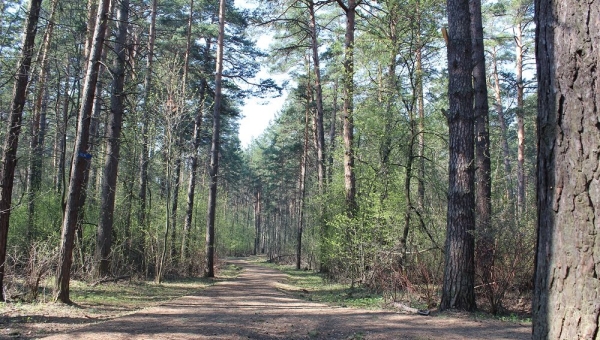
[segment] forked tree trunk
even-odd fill
[[[472,55],[469,8],[469,0],[447,0],[448,24],[448,61],[449,83],[448,87],[449,107],[447,114],[449,129],[449,174],[447,228],[445,251],[445,266],[441,301],[440,310],[455,309],[471,311],[476,309],[474,289],[474,239],[473,234],[475,226],[474,204],[474,144],[472,65]]]
[[[533,339],[598,339],[600,335],[600,261],[600,167],[598,163],[600,134],[600,83],[598,77],[600,66],[600,56],[597,49],[600,44],[600,3],[569,0],[535,1],[537,74],[538,80],[538,149],[537,176],[538,232],[533,301]]]
[[[25,104],[31,63],[34,51],[34,45],[37,32],[37,26],[42,0],[30,0],[27,19],[24,27],[23,42],[20,59],[15,74],[10,116],[3,148],[2,162],[0,176],[0,295],[0,300],[5,301],[3,285],[10,215],[12,208],[12,195],[14,180],[15,169],[17,161],[17,153],[18,143],[22,122],[22,116]]]
[[[224,41],[225,13],[226,7],[225,0],[220,0],[219,7],[219,32],[217,44],[214,109],[213,118],[213,130],[211,150],[210,173],[210,187],[208,201],[207,223],[206,236],[206,265],[204,273],[204,277],[214,277],[214,269],[215,221],[217,197],[217,187],[219,163],[220,133],[220,119],[222,96],[223,49]]]
[[[59,253],[59,262],[57,270],[55,286],[55,300],[70,304],[69,290],[70,275],[74,237],[79,211],[83,203],[80,200],[85,169],[91,156],[88,152],[89,131],[96,84],[98,79],[98,74],[105,36],[110,0],[101,0],[98,7],[93,43],[89,57],[83,90],[81,107],[78,116],[78,126],[71,169],[71,175],[62,227],[61,243]]]
[[[110,114],[108,120],[107,128],[106,153],[101,194],[101,205],[96,244],[95,256],[98,277],[103,277],[109,275],[112,239],[117,181],[117,175],[120,157],[120,139],[123,119],[124,107],[123,103],[125,95],[124,90],[127,43],[127,30],[129,18],[129,0],[121,0],[117,17],[116,32],[116,41],[114,45],[116,56],[112,72],[113,80],[112,85]]]

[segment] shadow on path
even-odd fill
[[[43,339],[255,339],[259,340],[282,339],[495,339],[530,339],[530,327],[490,320],[484,321],[446,317],[429,317],[406,315],[383,311],[332,307],[322,304],[292,298],[276,288],[277,283],[286,281],[286,275],[275,270],[251,264],[242,259],[228,261],[245,269],[237,279],[219,283],[202,291],[197,295],[184,297],[126,316],[87,326],[62,334],[51,336]]]

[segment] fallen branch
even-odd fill
[[[110,278],[105,278],[97,281],[91,284],[92,287],[94,287],[98,285],[99,284],[110,282],[116,283],[120,280],[130,279],[131,276],[129,275],[123,275],[125,276],[121,276]]]
[[[426,316],[430,314],[429,310],[419,310],[419,309],[408,306],[402,303],[394,302],[393,301],[390,305],[396,308],[409,313],[422,315]]]

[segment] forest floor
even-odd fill
[[[26,315],[4,307],[0,311],[0,338],[36,339],[48,335],[45,339],[265,339],[439,339],[529,339],[531,326],[527,323],[509,322],[486,318],[478,319],[469,314],[455,313],[444,313],[427,316],[400,313],[387,310],[338,307],[297,298],[298,294],[310,297],[311,291],[288,285],[289,276],[277,270],[258,265],[243,259],[226,261],[244,270],[234,279],[220,280],[194,294],[178,298],[133,312],[91,314],[90,306],[66,306],[55,304],[45,304],[39,311]]]

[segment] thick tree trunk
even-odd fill
[[[491,171],[489,125],[489,110],[485,63],[483,30],[482,23],[481,0],[470,0],[471,26],[473,61],[474,112],[475,124],[475,164],[476,168],[475,175],[477,185],[475,194],[476,198],[476,211],[475,228],[477,240],[476,245],[476,251],[478,260],[477,264],[483,285],[487,289],[486,294],[490,300],[493,314],[497,312],[492,288],[494,281],[493,269],[494,265],[494,235],[491,226],[491,216],[492,212],[491,199]]]
[[[207,225],[206,234],[206,265],[204,275],[206,277],[214,277],[214,264],[215,224],[215,220],[217,196],[217,186],[219,163],[220,133],[220,116],[222,97],[222,83],[224,32],[225,20],[225,0],[220,0],[219,11],[219,32],[217,44],[214,109],[213,118],[213,130],[211,151],[210,174],[210,188],[208,200]]]
[[[469,7],[469,0],[447,0],[447,8],[449,28],[448,55],[449,84],[448,91],[450,106],[447,114],[449,129],[449,175],[447,229],[445,252],[445,266],[440,310],[459,309],[471,311],[476,309],[474,289],[474,241],[473,232],[475,227],[474,202],[474,144],[472,69],[472,54]]]
[[[15,169],[17,161],[17,153],[18,143],[22,122],[22,116],[25,104],[30,70],[34,49],[35,37],[37,33],[37,26],[42,0],[33,0],[29,1],[28,16],[24,27],[23,42],[20,59],[18,63],[14,78],[14,84],[11,107],[10,116],[8,123],[6,135],[3,147],[2,164],[0,175],[0,294],[0,300],[5,301],[3,285],[10,215],[12,208],[12,195],[14,180]]]
[[[118,169],[120,157],[120,139],[123,119],[124,105],[124,86],[127,44],[127,29],[129,18],[129,0],[121,0],[116,23],[116,41],[114,45],[116,56],[112,72],[113,80],[112,85],[110,113],[107,126],[106,153],[101,194],[101,205],[95,253],[98,277],[103,277],[109,275],[110,263],[110,255],[112,243],[112,237]]]
[[[71,174],[63,222],[62,229],[61,244],[59,254],[59,264],[57,270],[55,288],[55,299],[65,303],[70,303],[69,291],[70,275],[75,230],[80,208],[84,204],[80,200],[85,169],[91,156],[88,152],[89,129],[95,90],[103,47],[110,2],[109,0],[102,0],[99,4],[92,47],[89,57],[82,98],[81,106],[78,117],[78,126],[74,149],[73,160],[71,166]]]
[[[598,77],[600,58],[597,49],[600,44],[600,4],[570,0],[555,0],[547,1],[535,0],[537,77],[538,81],[538,153],[537,176],[538,232],[533,303],[533,339],[598,339],[600,335],[600,281],[598,275],[600,271],[600,170],[598,159],[600,135],[600,83]]]
[[[356,7],[362,1],[348,0],[348,6],[341,0],[336,0],[346,15],[345,51],[344,70],[344,122],[343,126],[344,148],[344,164],[346,213],[350,218],[354,217],[358,209],[356,198],[356,181],[354,169],[355,158],[354,151],[354,122],[353,118],[354,104],[353,98],[354,94],[354,33],[355,27]]]

